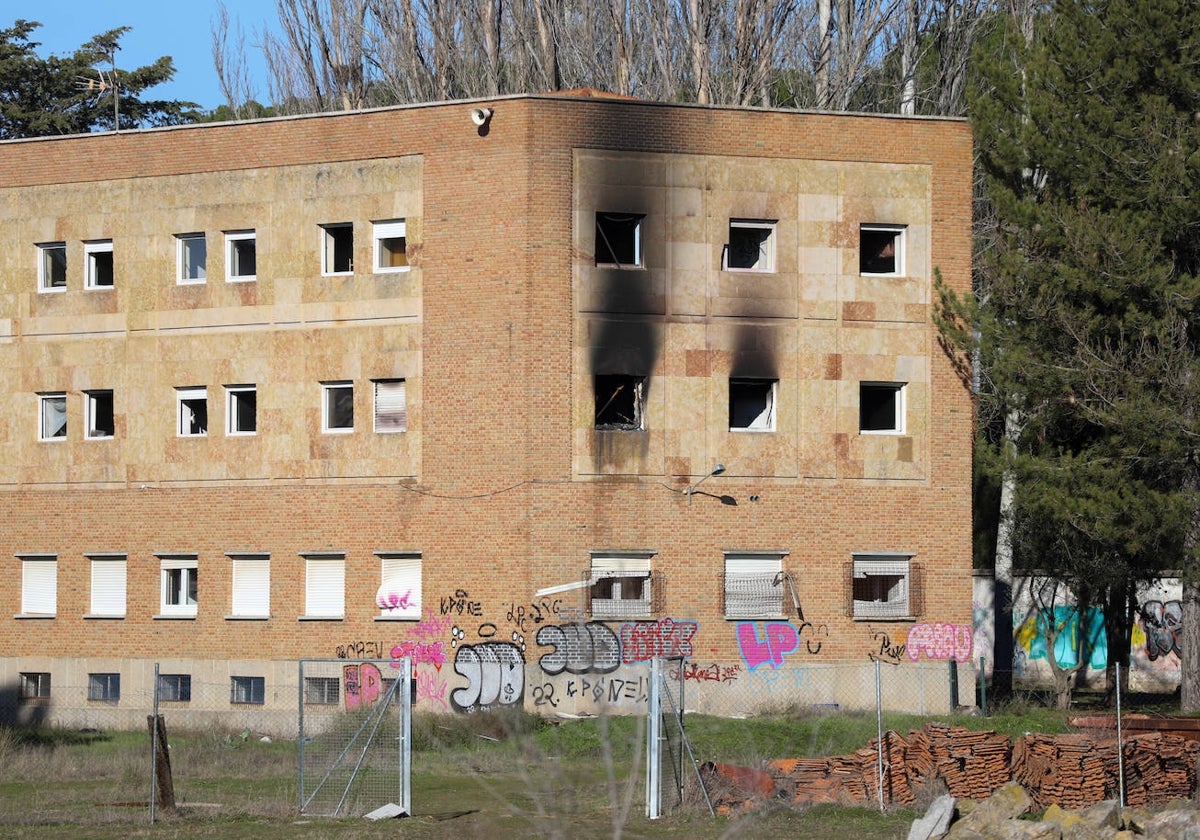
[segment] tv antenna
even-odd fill
[[[108,71],[96,69],[97,79],[86,76],[79,76],[76,80],[76,88],[90,95],[95,92],[100,97],[111,91],[113,102],[114,131],[119,133],[119,84],[115,62],[115,53],[118,47],[114,46],[108,53],[110,60],[110,67]]]

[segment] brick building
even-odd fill
[[[825,699],[852,705],[872,659],[970,659],[971,400],[930,319],[935,273],[961,292],[970,286],[971,131],[959,120],[679,106],[584,95],[551,95],[0,143],[0,496],[0,715],[106,726],[143,720],[156,668],[161,699],[195,719],[344,703],[345,679],[297,681],[298,658],[415,659],[419,708],[464,710],[517,703],[543,712],[638,704],[650,656],[687,654],[696,703],[735,712],[806,699],[785,671],[842,666]]]

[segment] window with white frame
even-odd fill
[[[864,554],[854,554],[852,562],[851,582],[852,618],[859,619],[908,618],[917,615],[914,582],[916,567],[908,554]]]
[[[729,382],[729,427],[731,431],[775,431],[777,380],[767,379],[735,378],[730,377]]]
[[[643,214],[607,212],[597,212],[595,218],[595,264],[599,266],[625,268],[637,268],[643,266],[642,233]]]
[[[644,401],[645,377],[619,374],[608,374],[594,376],[595,416],[595,429],[600,430],[612,430],[635,431],[644,429]]]
[[[861,224],[860,229],[859,243],[860,275],[904,276],[905,271],[905,226],[882,224]]]
[[[305,555],[306,573],[305,618],[343,619],[345,610],[345,565],[344,554],[315,554]]]
[[[67,257],[66,246],[64,242],[38,243],[38,291],[64,291],[67,286]]]
[[[617,619],[647,617],[652,613],[652,586],[651,563],[652,553],[645,552],[615,554],[598,553],[592,554],[589,587],[590,612],[593,618],[602,619],[612,618]]]
[[[204,386],[194,387],[177,388],[176,392],[178,436],[207,436],[208,419],[207,390]]]
[[[729,219],[728,239],[723,256],[723,269],[730,271],[771,272],[775,271],[775,240],[776,220]]]
[[[250,281],[256,279],[256,232],[253,230],[225,231],[226,255],[226,280],[231,281]]]
[[[724,564],[724,616],[730,619],[774,619],[784,617],[784,575],[782,566],[784,553],[778,552],[726,552]]]
[[[66,394],[62,392],[50,392],[38,394],[39,417],[39,427],[38,438],[43,441],[62,440],[67,437],[67,425]]]
[[[406,619],[421,619],[422,555],[418,552],[388,552],[380,551],[375,554],[380,558],[381,572],[381,584],[377,592],[376,602],[382,617]]]
[[[21,616],[55,616],[57,607],[57,555],[27,555],[21,557],[22,573]]]
[[[861,433],[870,434],[903,434],[905,430],[905,383],[861,382],[860,387],[859,412]]]
[[[99,439],[112,438],[115,433],[113,391],[108,388],[83,391],[84,403],[85,437],[89,439]]]
[[[265,701],[265,678],[261,676],[231,676],[230,704],[240,705],[244,704],[263,705]]]
[[[120,673],[89,673],[88,678],[88,690],[87,699],[91,701],[117,704],[120,698]]]
[[[244,618],[270,618],[270,559],[268,554],[231,554],[232,594],[231,617]]]
[[[379,221],[373,223],[373,264],[376,273],[408,271],[409,267],[407,250],[406,219]]]
[[[407,412],[406,381],[402,379],[379,379],[373,380],[374,392],[374,431],[382,433],[407,431]]]
[[[306,705],[338,705],[340,701],[340,681],[338,677],[304,677],[304,701]]]
[[[197,613],[198,595],[198,562],[194,555],[160,556],[161,581],[160,615],[170,617],[195,617]]]
[[[51,674],[47,672],[19,672],[20,683],[19,696],[20,701],[31,701],[48,700],[51,696]]]
[[[322,252],[322,274],[327,276],[353,273],[354,240],[352,223],[321,224]]]
[[[123,618],[126,614],[127,561],[125,555],[91,555],[91,579],[89,616]]]
[[[352,432],[354,427],[354,387],[351,381],[332,381],[321,383],[322,391],[322,433],[345,433]]]
[[[157,682],[158,700],[165,702],[191,702],[191,674],[168,674],[160,673]]]
[[[257,426],[256,420],[257,410],[257,391],[255,385],[226,385],[227,417],[226,431],[228,435],[251,435],[256,434]]]
[[[84,256],[85,270],[84,289],[108,289],[114,287],[114,271],[113,248],[112,240],[98,240],[84,242]]]
[[[201,284],[205,282],[207,271],[207,242],[205,233],[176,234],[177,280],[178,284]]]

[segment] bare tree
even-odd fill
[[[256,99],[257,93],[252,83],[247,65],[244,36],[240,22],[231,24],[226,6],[219,2],[216,19],[211,26],[213,60],[221,90],[232,115],[235,119],[244,119],[252,115],[247,108],[248,104]]]

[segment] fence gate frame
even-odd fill
[[[397,660],[341,659],[319,658],[302,659],[298,661],[298,731],[297,744],[299,813],[309,816],[340,816],[351,790],[363,767],[367,754],[390,710],[396,709],[398,780],[395,803],[380,802],[378,807],[394,803],[403,815],[411,815],[411,726],[413,691],[413,671],[411,657]],[[315,739],[315,733],[306,732],[306,665],[324,665],[326,674],[331,663],[337,664],[339,693],[337,708],[344,715],[347,711],[345,703],[346,691],[342,676],[347,666],[369,664],[396,672],[396,678],[363,717],[357,729],[325,771],[320,781],[309,791],[305,788],[306,743]],[[336,771],[351,761],[349,776],[332,813],[316,814],[309,809],[317,793],[328,784]]]

